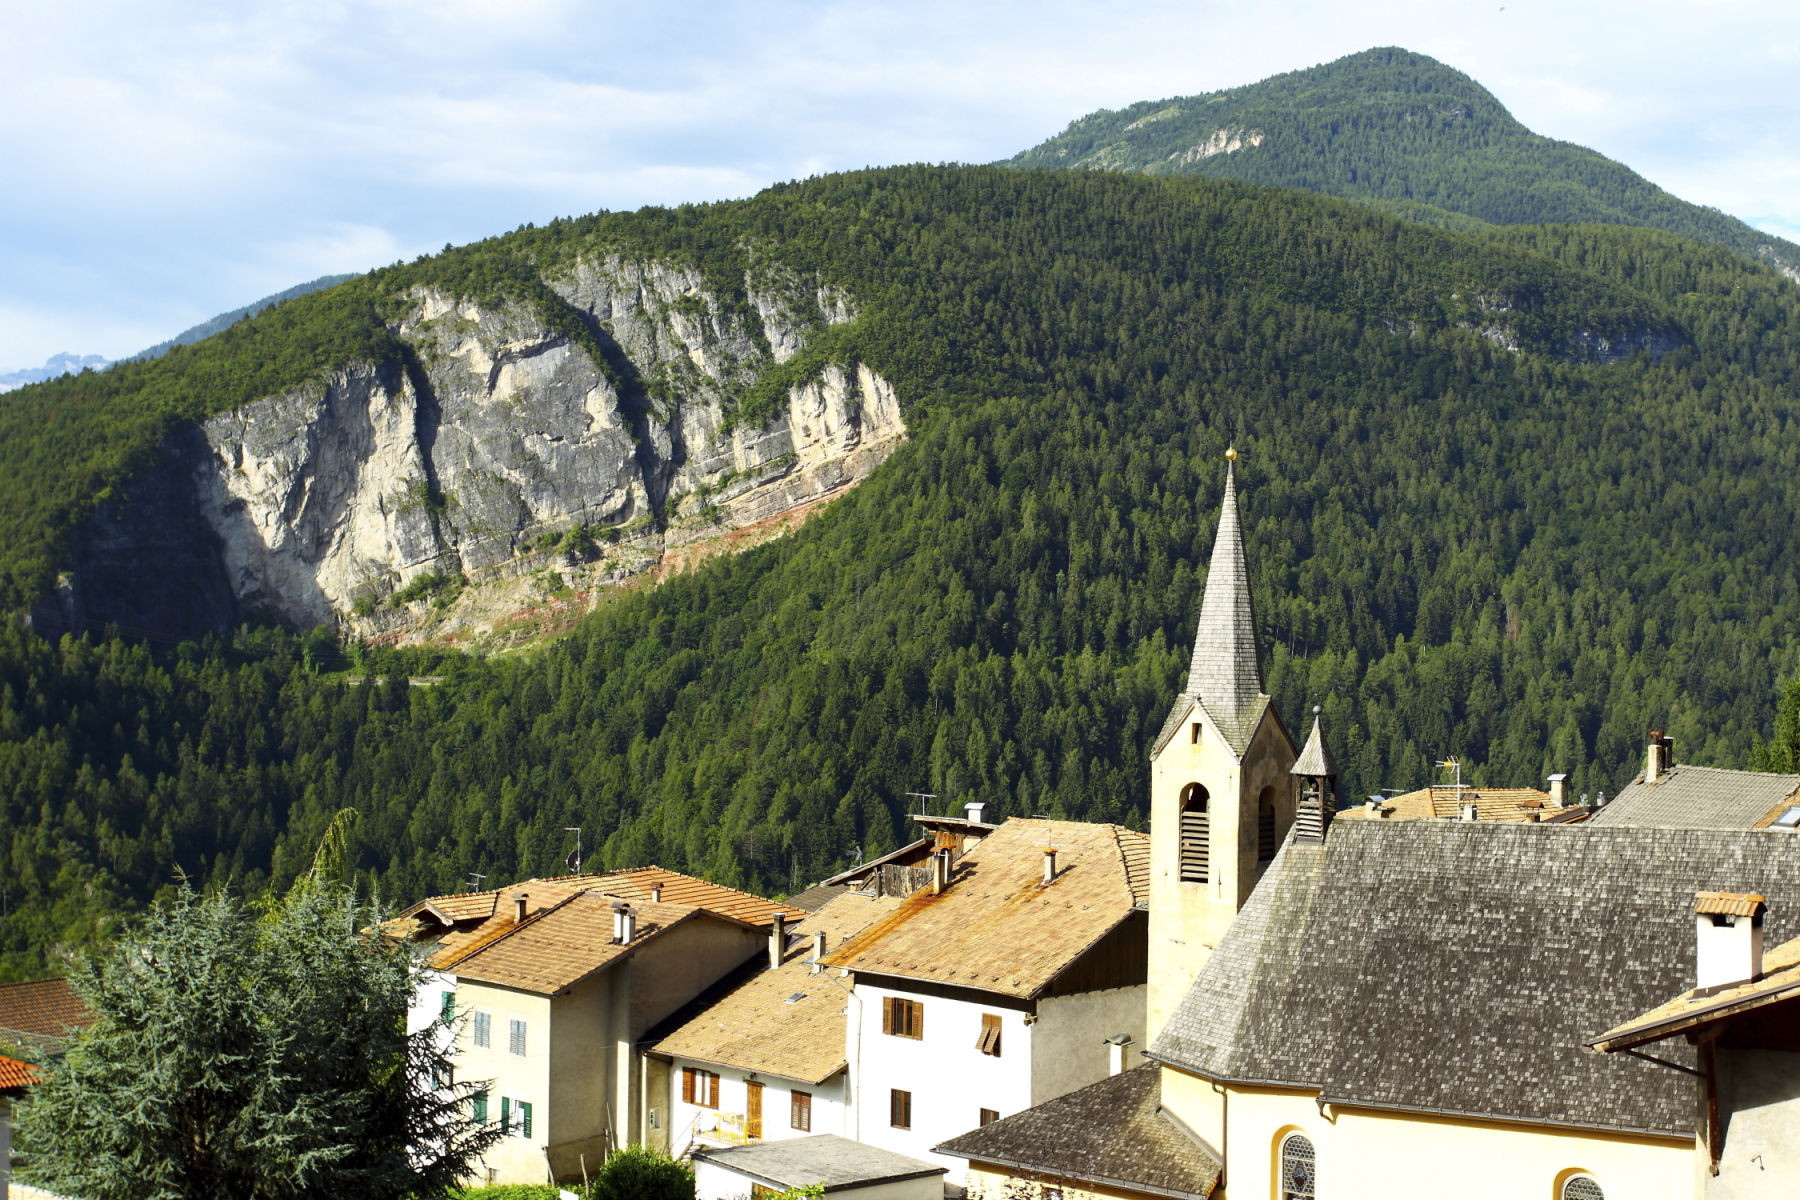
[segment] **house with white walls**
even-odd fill
[[[849,1136],[848,1099],[853,1080],[846,1011],[861,1001],[838,972],[824,972],[817,959],[901,906],[900,898],[846,893],[784,930],[784,945],[734,971],[646,1037],[651,1057],[664,1061],[670,1078],[669,1121],[650,1140],[678,1155],[697,1149],[824,1135]]]
[[[931,1149],[952,1136],[1104,1079],[1145,1036],[1149,845],[1145,836],[1116,825],[1011,819],[970,844],[966,853],[950,838],[931,859],[931,881],[822,959],[828,973],[849,973],[856,998],[848,1007],[847,1053],[854,1083],[844,1133],[855,1140],[947,1167],[951,1184],[961,1183],[965,1163]]]

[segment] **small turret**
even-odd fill
[[[1321,707],[1313,706],[1314,723],[1308,740],[1290,773],[1302,780],[1302,792],[1296,816],[1295,843],[1322,844],[1331,820],[1335,805],[1335,784],[1338,768],[1322,733],[1320,718]]]

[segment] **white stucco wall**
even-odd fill
[[[1235,1200],[1274,1198],[1280,1142],[1295,1131],[1312,1140],[1317,1158],[1318,1195],[1323,1199],[1393,1196],[1487,1196],[1537,1200],[1560,1200],[1560,1185],[1573,1173],[1591,1174],[1609,1200],[1684,1200],[1694,1195],[1692,1141],[1665,1140],[1329,1107],[1322,1115],[1311,1093],[1230,1087],[1223,1097],[1206,1081],[1165,1068],[1162,1099],[1165,1107],[1225,1154],[1228,1194]]]
[[[719,1113],[741,1116],[745,1113],[747,1072],[676,1057],[669,1069],[670,1149],[678,1155],[686,1148],[693,1134],[713,1131]],[[843,1100],[843,1072],[817,1085],[783,1079],[766,1073],[757,1073],[757,1080],[763,1084],[763,1141],[829,1134],[850,1137]],[[716,1110],[682,1101],[682,1068],[695,1068],[714,1072],[720,1076],[719,1106]],[[795,1090],[812,1093],[812,1121],[810,1130],[794,1130],[791,1126],[791,1096]]]
[[[866,1187],[835,1190],[830,1193],[832,1200],[943,1200],[942,1176],[929,1176],[915,1179],[877,1184]],[[720,1165],[701,1160],[696,1162],[695,1183],[696,1200],[748,1200],[753,1183],[759,1182]]]
[[[533,1135],[530,1139],[516,1134],[503,1138],[483,1157],[482,1170],[492,1169],[498,1183],[543,1183],[548,1179],[543,1147],[549,1140],[552,1021],[550,997],[462,980],[458,988],[458,1014],[485,1011],[491,1016],[491,1046],[485,1049],[474,1046],[474,1023],[472,1017],[461,1025],[457,1058],[458,1080],[489,1080],[488,1112],[490,1121],[499,1121],[501,1097],[533,1104]],[[521,1016],[526,1022],[526,1053],[522,1058],[509,1053],[509,1020]]]
[[[966,1160],[931,1154],[931,1147],[979,1126],[981,1108],[990,1108],[1007,1117],[1032,1105],[1031,1076],[1034,1031],[1022,1011],[871,986],[859,980],[855,989],[861,1000],[861,1076],[857,1086],[862,1142],[948,1167],[950,1183],[962,1183]],[[882,1033],[884,1000],[896,996],[920,1002],[924,1009],[923,1039],[904,1038]],[[999,1014],[1002,1026],[1002,1054],[987,1056],[976,1048],[984,1014]],[[912,1129],[895,1129],[889,1123],[889,1098],[892,1088],[912,1092]]]
[[[1800,1195],[1800,1054],[1763,1050],[1720,1049],[1716,1052],[1720,1084],[1719,1092],[1720,1110],[1727,1120],[1718,1176],[1710,1177],[1702,1161],[1696,1167],[1705,1200],[1773,1200]]]
[[[1110,1069],[1110,1050],[1104,1039],[1123,1033],[1133,1040],[1127,1051],[1126,1069],[1142,1064],[1138,1051],[1143,1050],[1148,988],[1141,985],[1048,998],[1038,1003],[1039,1022],[1032,1027],[1031,1104],[1040,1104],[1105,1079]]]

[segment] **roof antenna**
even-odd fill
[[[582,831],[581,827],[565,827],[565,831],[576,833],[576,848],[565,860],[571,874],[579,876],[581,872],[581,865],[583,860],[581,846]]]
[[[488,877],[484,874],[469,872],[469,877],[471,882],[470,889],[471,894],[481,891],[481,881]]]
[[[934,799],[939,798],[937,794],[912,792],[907,792],[903,795],[920,799]],[[928,806],[920,805],[921,811],[929,815],[929,811]]]

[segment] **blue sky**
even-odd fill
[[[0,369],[37,365],[53,352],[128,354],[219,312],[320,274],[357,270],[563,214],[749,195],[772,181],[879,163],[996,160],[1036,142],[1092,109],[1240,84],[1377,45],[1401,44],[1474,74],[1534,130],[1597,148],[1682,196],[1800,241],[1800,4],[1754,0],[1600,2],[1507,0],[1063,3],[811,2],[363,0],[61,0],[7,5],[0,29],[0,157],[9,167],[0,198]]]

